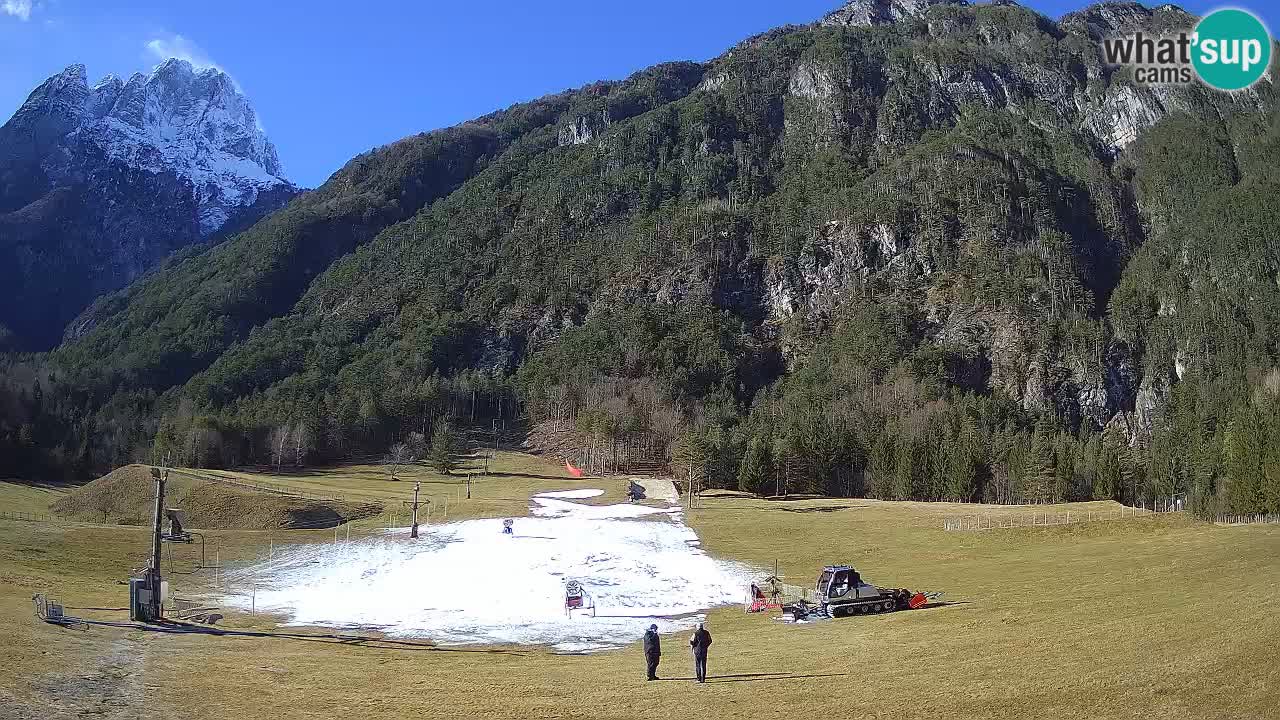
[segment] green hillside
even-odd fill
[[[371,453],[440,428],[526,425],[597,471],[632,462],[665,463],[712,486],[747,490],[1004,502],[1111,499],[1133,502],[1185,492],[1201,511],[1280,510],[1280,246],[1277,242],[1280,127],[1272,82],[1233,96],[1195,87],[1140,88],[1101,62],[1099,39],[1118,30],[1188,27],[1194,19],[1171,6],[1103,5],[1053,21],[1016,5],[937,5],[897,22],[866,26],[827,23],[783,28],[749,39],[707,64],[675,63],[511,108],[468,124],[407,139],[355,158],[326,184],[217,248],[180,257],[124,291],[102,299],[72,326],[82,330],[47,357],[9,358],[5,373],[2,475],[81,474],[164,450],[197,467],[267,462],[285,446],[304,465]]]

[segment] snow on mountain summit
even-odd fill
[[[262,191],[292,184],[285,178],[275,149],[264,133],[252,107],[227,74],[215,68],[196,69],[188,61],[169,58],[148,74],[136,73],[125,82],[111,74],[89,87],[84,65],[72,65],[37,88],[10,123],[27,118],[45,118],[44,127],[56,126],[67,133],[58,143],[71,147],[95,147],[108,157],[134,168],[158,173],[171,172],[191,183],[198,209],[200,232],[207,237],[222,227],[237,209],[252,205]],[[44,163],[46,172],[54,178],[73,170],[58,167],[57,153]]]

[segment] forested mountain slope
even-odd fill
[[[6,437],[28,473],[110,466],[157,448],[196,464],[230,464],[265,458],[284,435],[316,461],[375,451],[444,423],[488,426],[522,417],[596,468],[642,459],[669,463],[719,486],[931,499],[1025,500],[1189,493],[1201,509],[1279,507],[1280,212],[1275,208],[1280,132],[1271,80],[1234,95],[1195,86],[1134,87],[1126,71],[1102,65],[1100,38],[1124,32],[1189,27],[1195,20],[1172,6],[1098,5],[1055,22],[1017,5],[856,1],[811,26],[782,28],[748,40],[705,65],[679,62],[516,107],[458,127],[410,138],[357,158],[319,189],[215,249],[180,259],[94,307],[77,325],[91,329],[46,357],[10,361]]]

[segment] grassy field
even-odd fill
[[[1280,526],[1216,527],[1173,515],[1055,528],[943,533],[941,519],[975,507],[846,500],[764,501],[725,494],[708,499],[687,518],[711,553],[767,567],[777,559],[787,582],[808,586],[823,563],[854,563],[870,583],[945,592],[946,607],[793,626],[731,608],[712,611],[711,683],[645,682],[638,646],[589,656],[558,655],[536,648],[433,648],[430,644],[340,641],[314,629],[308,637],[176,635],[100,626],[76,632],[38,623],[31,615],[30,594],[52,590],[70,606],[110,608],[124,604],[123,579],[145,562],[146,536],[138,529],[0,521],[0,673],[0,717],[137,717],[129,706],[146,701],[154,718],[640,717],[652,714],[701,717],[1182,718],[1274,718],[1280,703],[1280,665],[1277,661]],[[507,476],[473,485],[473,505],[451,506],[450,517],[518,514],[534,491],[584,486],[605,488],[617,499],[624,480],[564,480],[540,459],[512,456]],[[262,556],[268,543],[332,540],[332,532],[211,532],[225,565]],[[276,479],[391,498],[403,495],[404,480],[390,486],[373,468],[325,472],[327,478]],[[691,675],[683,637],[667,637],[661,675],[675,679]],[[272,629],[270,617],[228,614],[226,629]],[[0,487],[0,498],[38,504],[40,495]],[[119,620],[119,610],[72,610],[80,616]]]
[[[310,529],[332,527],[356,519],[367,519],[382,513],[381,503],[363,502],[323,501],[255,490],[221,481],[212,481],[178,470],[170,473],[166,486],[165,507],[185,510],[187,527],[202,529]],[[153,468],[136,464],[122,467],[66,494],[49,507],[62,519],[104,524],[149,525],[154,515],[155,482],[152,476]]]
[[[66,494],[66,489],[52,486],[34,486],[11,481],[0,480],[0,509],[9,512],[40,513],[48,513],[51,505]]]
[[[387,513],[394,513],[397,524],[406,524],[407,503],[412,499],[414,482],[421,483],[420,500],[429,501],[422,513],[431,522],[526,514],[530,496],[544,490],[600,487],[599,481],[581,480],[571,477],[562,464],[548,458],[510,451],[500,451],[486,459],[486,453],[457,457],[458,467],[446,475],[423,463],[398,466],[393,480],[388,466],[360,464],[281,473],[236,471],[200,470],[201,474],[321,495],[334,493],[351,502],[376,502],[385,505],[383,516],[354,523],[358,527],[372,527],[387,524]],[[617,482],[606,488],[606,494],[586,502],[606,504],[625,500],[625,485]],[[467,498],[469,480],[471,499]]]

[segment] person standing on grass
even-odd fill
[[[696,678],[699,683],[705,683],[707,660],[709,647],[712,643],[711,635],[705,628],[704,623],[699,623],[697,629],[690,638],[690,644],[694,660]]]
[[[647,680],[652,681],[660,679],[656,675],[656,671],[659,663],[661,654],[660,641],[660,637],[658,633],[658,628],[656,624],[652,624],[644,636],[644,650],[647,668]]]

